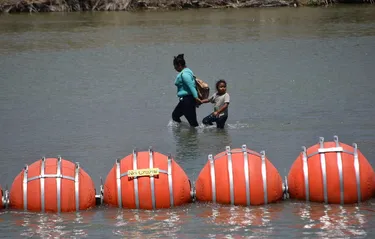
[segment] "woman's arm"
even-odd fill
[[[199,99],[197,90],[196,90],[194,82],[196,82],[195,81],[194,77],[190,74],[184,73],[186,74],[181,74],[181,77],[183,82],[189,89],[195,99],[198,104],[202,104],[202,101]]]
[[[195,81],[192,75],[188,73],[184,72],[181,76],[183,83],[188,87],[194,98],[199,99],[198,97],[198,93],[195,87],[194,81]]]

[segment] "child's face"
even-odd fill
[[[219,84],[217,89],[219,94],[225,94],[226,92],[226,84],[225,83],[221,83]]]

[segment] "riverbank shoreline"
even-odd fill
[[[361,3],[365,4],[374,3],[374,0],[352,0],[348,1],[322,0],[178,0],[96,0],[0,0],[0,13],[18,13],[25,12],[29,13],[38,12],[66,12],[101,11],[136,11],[159,10],[176,10],[187,9],[210,8],[216,9],[219,8],[247,8],[282,7],[318,6],[325,6],[343,3]]]

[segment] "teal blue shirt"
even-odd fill
[[[188,68],[184,68],[177,76],[175,82],[175,84],[177,88],[177,96],[180,97],[191,95],[195,98],[199,97],[198,96],[198,93],[196,89],[196,85],[194,75],[192,71]]]

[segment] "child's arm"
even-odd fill
[[[229,104],[229,102],[225,102],[227,103],[223,103],[225,104],[218,110],[214,112],[213,113],[214,116],[220,115],[228,106]]]
[[[214,94],[209,97],[209,98],[201,100],[202,104],[205,103],[210,103],[208,102],[214,103],[212,101],[214,97],[215,94]]]

